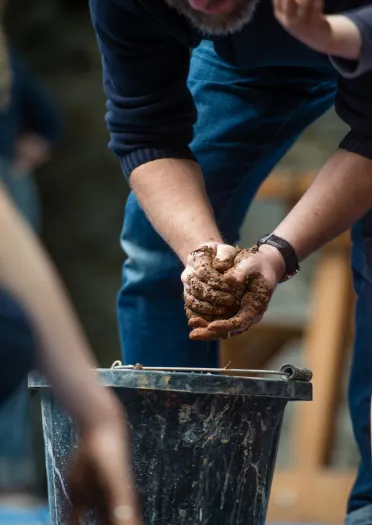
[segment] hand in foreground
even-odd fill
[[[141,525],[132,477],[125,430],[121,422],[116,421],[112,424],[103,424],[101,428],[89,430],[83,434],[76,454],[73,459],[69,474],[68,491],[72,507],[68,525],[79,525],[81,519],[86,511],[92,509],[97,509],[100,525]]]
[[[332,31],[331,26],[327,18],[323,13],[323,0],[273,0],[274,13],[277,20],[291,35],[310,47],[321,52],[327,49],[332,36]]]
[[[284,262],[279,252],[271,246],[254,247],[248,250],[240,250],[227,245],[207,245],[190,254],[187,266],[182,275],[186,313],[189,320],[189,326],[193,328],[189,338],[196,340],[223,339],[241,333],[260,320],[266,310],[274,288],[284,273]]]
[[[19,138],[16,145],[14,159],[14,168],[20,172],[27,171],[32,171],[41,167],[49,161],[51,156],[51,145],[46,139],[39,135],[34,133],[24,133]]]

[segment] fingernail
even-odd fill
[[[120,521],[129,520],[133,518],[133,511],[131,507],[124,505],[122,506],[116,507],[113,512],[114,516],[115,519]]]

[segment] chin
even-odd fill
[[[252,20],[258,0],[236,0],[235,8],[228,13],[212,14],[207,14],[196,10],[191,7],[187,0],[166,0],[166,3],[172,8],[177,10],[181,15],[185,16],[194,27],[201,33],[206,36],[226,36],[235,33],[239,31]]]

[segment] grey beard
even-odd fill
[[[218,15],[210,15],[196,11],[189,6],[187,0],[165,0],[168,6],[178,11],[181,15],[185,16],[194,27],[205,36],[226,36],[239,31],[252,20],[256,7],[260,0],[238,0],[237,9],[231,13],[227,14],[223,13]]]

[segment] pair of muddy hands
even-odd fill
[[[203,340],[224,339],[241,333],[260,320],[266,310],[276,283],[270,283],[259,271],[259,265],[257,261],[258,246],[248,249],[241,249],[226,245],[211,244],[203,246],[189,255],[186,268],[182,275],[182,280],[184,284],[184,297],[186,314],[188,318],[188,324],[192,329],[189,339],[196,340]],[[219,256],[219,252],[223,253],[223,257]]]

